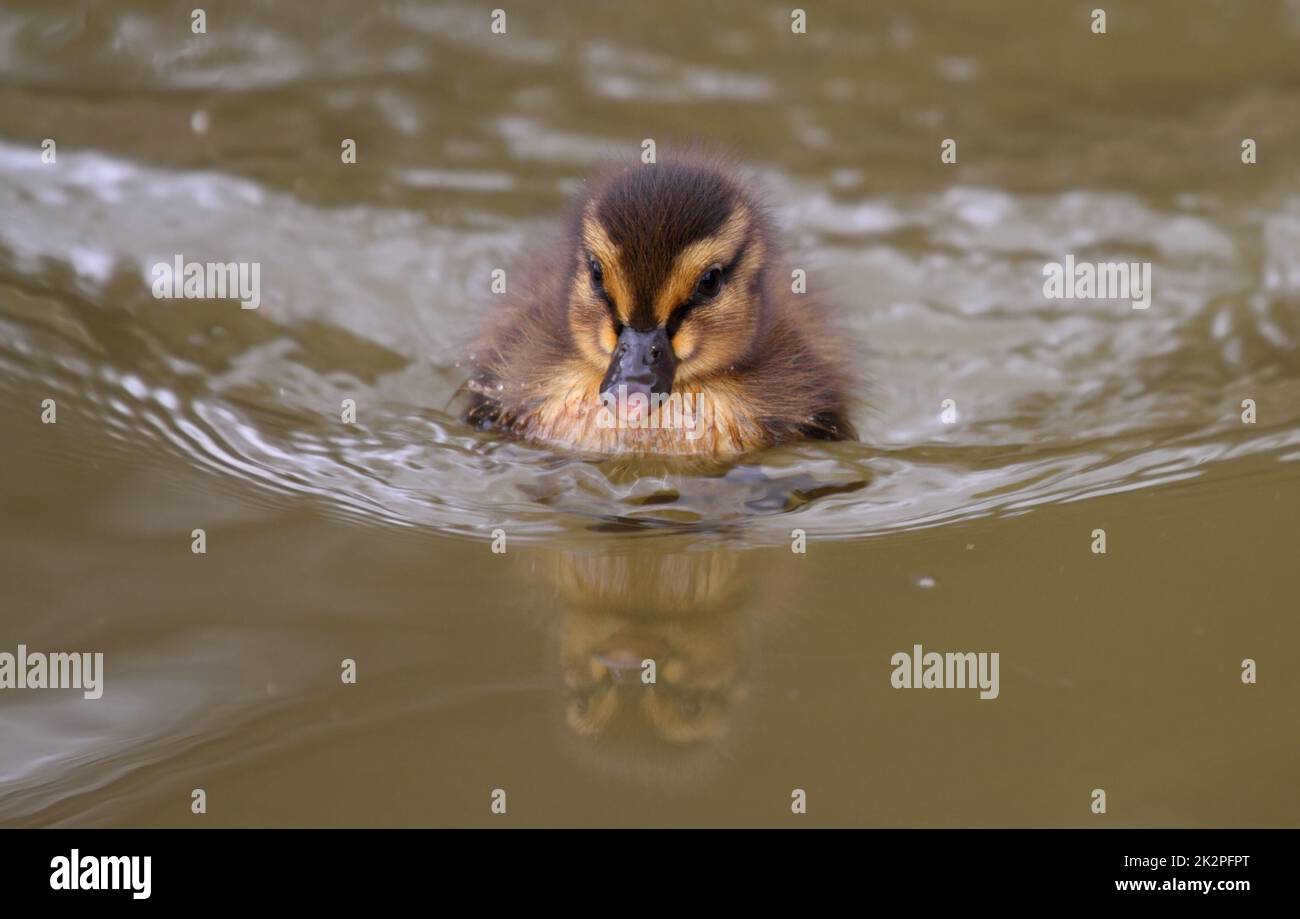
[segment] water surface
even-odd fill
[[[844,3],[810,9],[807,35],[790,34],[788,7],[756,3],[618,10],[599,3],[521,4],[493,37],[487,8],[457,4],[231,3],[210,10],[206,36],[189,34],[189,4],[9,2],[0,16],[0,647],[104,652],[104,698],[45,690],[0,694],[0,823],[18,825],[1111,825],[1298,825],[1296,554],[1300,482],[1300,10],[1295,3],[1148,3],[1111,11],[1108,35],[1092,35],[1083,4]],[[491,270],[518,271],[552,234],[569,193],[607,156],[634,154],[649,136],[666,151],[698,141],[743,153],[788,237],[777,272],[803,268],[860,359],[854,415],[863,443],[784,446],[705,476],[574,456],[474,433],[455,418],[472,332],[493,307]],[[890,655],[915,646],[1000,653],[1000,696],[890,688]],[[1044,299],[1041,267],[1065,257],[1152,263],[1153,305]],[[263,305],[153,299],[149,268],[180,254],[195,261],[259,261]],[[665,676],[653,689],[620,680],[626,662],[651,657]],[[958,139],[958,165],[938,162],[942,138]],[[808,791],[809,815],[790,815],[793,788]],[[191,789],[208,791],[208,814],[190,814]],[[1242,659],[1258,661],[1259,684],[1241,684]],[[1098,786],[1110,796],[1104,818],[1087,807]],[[488,812],[494,788],[507,790],[508,814]],[[1257,140],[1257,164],[1241,164],[1241,138]],[[357,140],[357,164],[340,163],[341,139]],[[342,659],[357,661],[357,685],[340,682]],[[206,529],[207,554],[190,552],[192,529]],[[1107,530],[1107,555],[1090,552],[1095,528]],[[356,400],[357,423],[340,421],[341,400]],[[40,160],[45,137],[57,140],[57,164]],[[807,554],[790,552],[794,529],[807,533]],[[57,403],[57,424],[40,423],[45,399]]]

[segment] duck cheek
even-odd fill
[[[571,304],[569,313],[568,324],[577,356],[585,359],[592,364],[603,366],[608,363],[613,347],[616,342],[607,314],[603,309],[599,310],[587,304]]]
[[[611,327],[605,325],[600,330],[598,334],[598,345],[607,358],[612,354],[617,345],[618,341],[617,336]]]
[[[682,362],[687,360],[697,351],[699,340],[697,329],[690,327],[684,327],[670,340],[673,351],[678,361]]]

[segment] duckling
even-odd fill
[[[498,430],[553,446],[594,453],[687,454],[717,456],[747,453],[793,439],[857,439],[847,416],[848,375],[822,313],[807,296],[792,293],[773,268],[777,257],[775,234],[764,208],[731,170],[711,159],[677,159],[617,168],[591,184],[575,203],[562,250],[525,294],[509,302],[490,325],[475,353],[466,420],[483,430]]]

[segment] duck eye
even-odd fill
[[[602,289],[603,285],[603,269],[598,259],[592,258],[589,263],[590,275],[592,285],[598,291]]]
[[[697,283],[695,291],[696,297],[702,299],[710,299],[714,297],[720,292],[723,278],[722,266],[714,265],[704,272]]]
[[[676,703],[679,712],[684,716],[692,718],[697,716],[702,712],[704,700],[703,694],[698,692],[686,692],[678,699]]]

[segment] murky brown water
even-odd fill
[[[293,2],[210,4],[206,36],[190,35],[189,4],[31,2],[0,9],[0,648],[104,652],[103,698],[66,691],[0,691],[0,823],[24,825],[610,825],[811,823],[857,825],[1300,825],[1297,518],[1300,502],[1300,7],[1295,2],[1110,4],[1107,36],[1088,31],[1089,4],[880,2],[810,8],[807,35],[790,34],[788,5],[667,2],[619,11],[605,3],[510,5],[505,37],[488,32],[488,6]],[[863,349],[857,444],[785,447],[715,476],[659,474],[478,436],[446,411],[475,322],[491,307],[490,270],[517,264],[588,168],[648,138],[731,145],[759,171],[813,291],[841,309],[843,334]],[[152,299],[148,269],[174,257],[261,262],[263,305]],[[1042,266],[1066,256],[1153,263],[1152,306],[1043,298]],[[1000,694],[891,688],[891,655],[913,648],[999,652]],[[620,659],[655,658],[659,683],[615,683]],[[958,165],[938,163],[943,137],[958,139]],[[339,163],[343,137],[358,140],[358,164]],[[1241,164],[1241,138],[1258,141],[1258,164]],[[1107,790],[1108,814],[1090,813],[1092,788]],[[208,792],[208,814],[189,813],[193,788]],[[808,792],[808,815],[789,813],[794,788]],[[1258,684],[1242,685],[1242,659],[1258,662]],[[793,528],[807,531],[807,555],[790,552]],[[496,788],[508,792],[507,815],[488,811]],[[357,685],[341,683],[342,659],[357,661]],[[357,424],[339,422],[344,398],[357,401]],[[192,529],[206,529],[207,554],[191,553]],[[1090,551],[1095,528],[1107,530],[1107,555]],[[57,164],[40,161],[45,137],[57,141]],[[958,422],[942,423],[942,400],[956,400]]]

